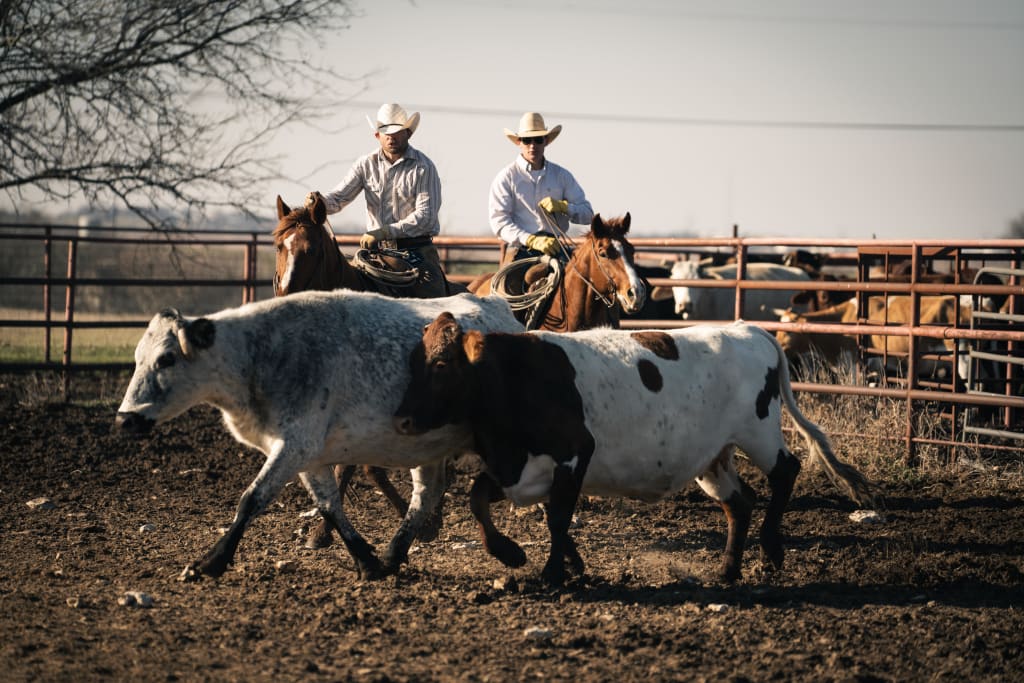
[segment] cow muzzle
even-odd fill
[[[146,417],[138,413],[132,412],[118,412],[115,422],[115,427],[119,429],[126,434],[137,437],[142,437],[148,435],[152,430],[155,425],[155,420]]]
[[[416,425],[412,417],[413,416],[393,416],[393,426],[396,432],[403,435],[416,435],[423,434],[426,430]]]

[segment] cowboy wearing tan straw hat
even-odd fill
[[[559,249],[554,229],[567,235],[570,223],[589,225],[593,217],[593,210],[581,187],[568,170],[546,159],[545,150],[561,134],[562,126],[547,127],[541,114],[529,111],[521,116],[516,132],[504,128],[505,135],[521,152],[513,162],[501,170],[492,182],[489,198],[489,221],[493,232],[508,244],[504,262],[541,254],[555,255]]]
[[[381,106],[373,119],[366,117],[372,133],[379,143],[380,148],[358,159],[335,189],[323,196],[328,215],[339,212],[351,203],[362,192],[366,200],[367,228],[359,246],[370,251],[384,247],[417,252],[422,259],[417,265],[421,273],[418,283],[409,288],[409,296],[424,298],[446,296],[448,292],[438,253],[432,242],[440,229],[438,214],[441,203],[440,179],[434,164],[426,155],[409,145],[409,140],[420,124],[420,115],[417,111],[410,115],[398,104],[388,103]],[[306,196],[306,206],[311,205],[314,192]]]

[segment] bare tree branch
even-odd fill
[[[17,205],[30,189],[50,200],[84,199],[92,206],[115,200],[154,226],[168,227],[168,210],[204,213],[210,207],[231,207],[249,212],[256,198],[252,189],[261,181],[279,177],[265,151],[270,137],[285,126],[316,121],[361,89],[360,84],[311,59],[319,49],[319,40],[331,32],[346,29],[354,13],[346,0],[0,0],[0,187]]]

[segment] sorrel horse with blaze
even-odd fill
[[[318,194],[309,207],[292,209],[278,195],[277,200],[278,224],[273,232],[276,255],[274,290],[276,297],[303,291],[345,289],[360,291],[372,291],[394,296],[395,290],[369,277],[347,260],[326,224],[326,207]],[[401,517],[405,516],[408,505],[390,481],[384,468],[366,465],[364,469]],[[307,538],[306,547],[323,549],[332,543],[331,529],[322,519]],[[355,466],[338,467],[335,472],[342,498],[355,472]],[[421,532],[420,537],[426,541],[436,535],[440,521],[438,513]]]
[[[562,278],[552,296],[544,318],[538,328],[556,332],[568,332],[599,327],[618,327],[620,310],[629,313],[639,311],[646,301],[647,285],[639,273],[634,260],[635,249],[626,238],[631,222],[630,213],[622,217],[605,220],[597,213],[593,218],[590,231],[575,249],[565,266]],[[490,295],[493,273],[478,277],[469,286],[470,291],[479,296]]]

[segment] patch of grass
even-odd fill
[[[916,463],[908,464],[906,456],[906,403],[903,399],[869,396],[802,393],[796,397],[801,411],[825,431],[832,443],[837,456],[856,467],[872,481],[913,489],[933,484],[937,480],[960,480],[981,477],[994,481],[999,478],[1012,480],[1017,488],[1024,484],[1024,456],[1019,452],[1002,451],[998,456],[990,457],[991,451],[975,436],[967,435],[957,446],[923,443],[916,444]],[[939,441],[949,440],[951,429],[950,419],[934,409],[915,407],[913,431],[916,438]],[[832,376],[819,370],[799,380],[825,384],[863,385],[864,380],[851,371]],[[790,439],[790,446],[799,453],[803,447],[802,439]],[[792,425],[787,413],[786,424]]]
[[[132,363],[134,349],[142,335],[144,327],[124,327],[126,328],[72,329],[72,361],[86,363]],[[41,327],[0,327],[0,363],[39,363],[47,361],[45,351],[46,331]],[[44,321],[42,312],[8,308],[0,308],[0,318],[8,320]],[[64,343],[64,328],[52,328],[50,332],[50,362],[59,362],[62,358]],[[76,321],[85,322],[100,320],[122,320],[126,322],[140,322],[139,316],[87,313],[76,316]]]

